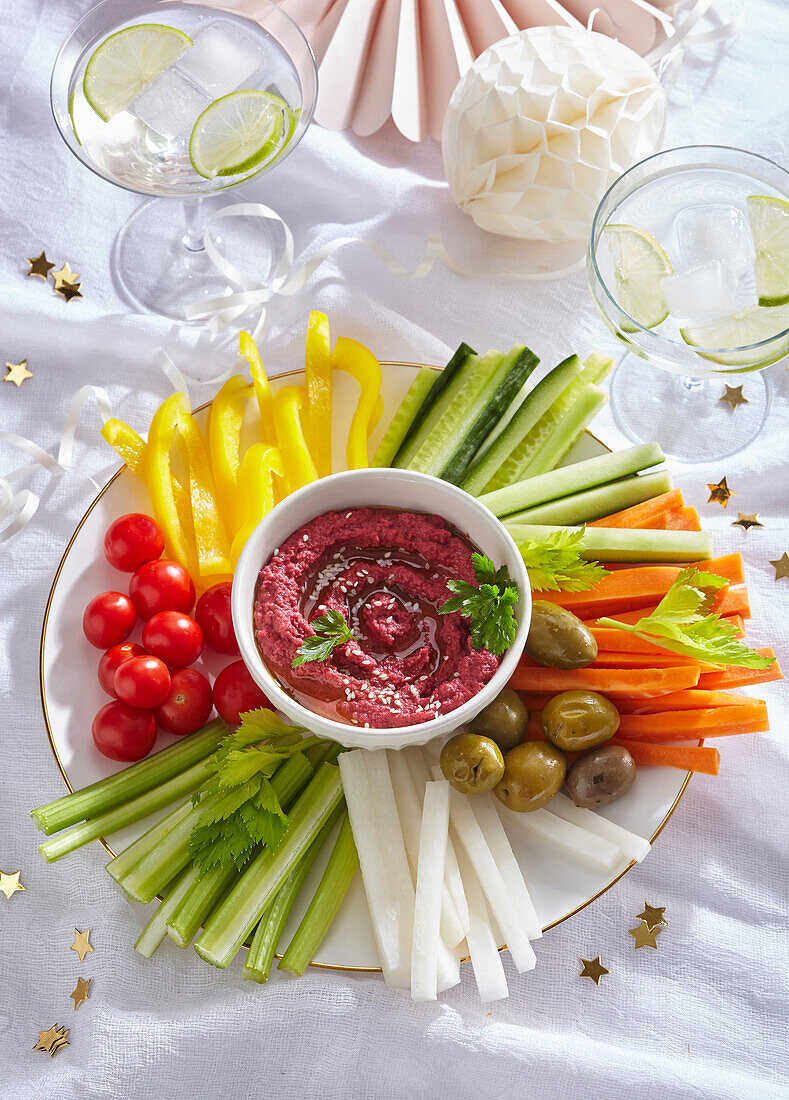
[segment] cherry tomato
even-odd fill
[[[206,642],[217,652],[229,655],[239,655],[239,650],[232,621],[231,606],[231,583],[224,582],[209,588],[198,600],[194,615],[203,632]]]
[[[116,591],[102,593],[95,597],[88,603],[83,616],[83,630],[86,638],[92,645],[105,650],[125,640],[131,632],[136,620],[135,608],[128,596]]]
[[[105,652],[100,659],[98,667],[98,679],[103,690],[108,694],[117,698],[114,686],[114,675],[120,664],[132,657],[144,655],[145,651],[142,646],[129,642],[123,642],[112,647]]]
[[[131,578],[129,593],[139,616],[146,621],[159,611],[172,610],[187,613],[192,609],[195,598],[195,590],[194,585],[187,571],[178,563],[165,559],[146,562],[140,566]]]
[[[129,513],[112,522],[105,533],[104,542],[104,553],[109,563],[117,569],[128,572],[134,572],[145,562],[159,558],[164,548],[164,540],[162,532],[157,523],[149,516],[139,513]]]
[[[111,759],[128,762],[140,760],[151,751],[156,737],[156,724],[151,711],[130,706],[121,701],[116,700],[106,704],[97,712],[92,724],[92,733],[94,742],[99,751]]]
[[[162,611],[152,616],[145,625],[142,637],[143,644],[147,652],[159,658],[171,668],[182,668],[192,664],[199,656],[203,647],[203,632],[195,620],[182,612],[174,611]]]
[[[238,725],[241,713],[261,707],[273,708],[271,703],[252,678],[243,661],[239,660],[228,665],[217,676],[213,686],[214,703],[219,714],[229,724]]]
[[[132,657],[121,664],[116,671],[114,679],[115,693],[119,699],[133,707],[142,708],[152,708],[162,703],[169,693],[171,680],[167,667],[158,657],[146,655]]]
[[[172,733],[182,735],[192,733],[205,724],[213,708],[212,691],[208,679],[201,673],[192,669],[180,669],[172,674],[170,691],[164,702],[154,709],[155,720],[161,728]]]

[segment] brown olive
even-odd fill
[[[502,751],[506,752],[522,741],[526,733],[528,718],[528,712],[525,704],[516,691],[507,687],[469,723],[470,731],[487,737],[495,741]]]
[[[500,780],[504,772],[504,760],[498,745],[490,738],[470,733],[463,733],[453,737],[443,746],[440,756],[440,765],[443,775],[456,790],[466,794],[478,794],[492,789]]]
[[[516,812],[529,812],[545,806],[555,795],[564,781],[566,772],[565,755],[552,745],[542,742],[525,742],[510,750],[504,758],[504,774],[494,793],[505,806]]]
[[[621,797],[631,788],[636,776],[636,765],[630,753],[622,746],[605,746],[593,750],[576,761],[569,769],[566,781],[567,791],[577,807],[596,809],[609,804]]]
[[[541,728],[546,737],[554,744],[566,751],[581,751],[592,748],[605,742],[615,735],[620,723],[620,716],[615,706],[605,697],[595,692],[576,690],[559,694],[550,699],[541,712]]]
[[[532,612],[529,630],[524,651],[535,661],[545,666],[566,669],[576,669],[590,664],[596,659],[598,651],[597,642],[586,624],[571,612],[548,601],[535,601],[532,606]]]

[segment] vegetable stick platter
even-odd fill
[[[93,670],[96,655],[80,631],[81,610],[98,586],[113,587],[117,580],[101,551],[103,532],[112,519],[130,511],[146,511],[146,489],[124,466],[95,498],[72,536],[57,571],[46,607],[40,647],[40,686],[46,726],[55,761],[65,783],[74,790],[118,771],[118,765],[94,752],[85,738],[93,715],[103,698]],[[545,838],[536,819],[528,830],[510,814],[503,824],[532,896],[540,926],[547,930],[595,900],[632,866],[621,853],[605,867],[595,868]],[[653,839],[667,822],[686,787],[691,774],[673,768],[653,767],[640,770],[633,788],[615,804],[601,811],[601,816],[641,836]],[[372,972],[380,970],[375,941],[360,877],[358,873],[312,965],[329,969]],[[421,366],[388,362],[383,365],[383,415],[370,442],[373,449]],[[356,399],[356,383],[348,376],[337,377],[332,444],[334,470],[345,469],[345,443]],[[328,843],[308,875],[303,903],[297,903],[286,926],[286,934],[295,930],[319,881],[332,845]],[[587,433],[564,461],[569,464],[605,453],[604,445]],[[159,813],[113,835],[111,852],[124,848],[149,828]],[[303,372],[297,371],[272,379],[272,389],[304,382]],[[197,665],[214,674],[222,661],[206,653]],[[160,732],[155,748],[160,749],[176,739]],[[41,792],[43,799],[58,793],[51,782]],[[145,924],[145,910],[139,909],[139,925]]]

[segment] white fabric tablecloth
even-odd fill
[[[481,1009],[470,973],[437,1004],[415,1004],[375,979],[312,971],[301,982],[275,979],[264,989],[241,983],[238,964],[223,974],[166,945],[149,965],[130,950],[144,912],[127,904],[103,870],[106,855],[97,843],[51,868],[43,864],[28,809],[62,791],[44,732],[36,681],[40,622],[54,568],[93,490],[75,475],[51,482],[40,472],[29,483],[44,496],[34,522],[3,548],[0,605],[3,762],[0,772],[0,868],[21,872],[28,891],[0,901],[0,1095],[17,1100],[149,1100],[219,1096],[399,1098],[606,1097],[770,1098],[789,1095],[787,1063],[787,690],[782,684],[766,686],[773,730],[724,743],[722,775],[696,778],[649,858],[601,899],[537,943],[537,970],[520,978],[506,959],[511,998]],[[162,343],[185,368],[208,380],[228,367],[227,355],[185,350],[190,340],[156,317],[133,315],[115,295],[109,275],[110,243],[137,199],[91,175],[64,147],[49,116],[48,79],[57,46],[88,2],[27,0],[4,6],[0,47],[2,360],[26,359],[35,377],[21,388],[0,386],[0,424],[55,451],[70,399],[85,382],[106,385],[118,414],[142,424],[170,389],[151,354]],[[280,370],[300,364],[307,310],[315,305],[329,312],[334,332],[359,337],[384,358],[442,361],[461,338],[482,349],[525,340],[550,364],[573,350],[616,349],[591,306],[583,275],[545,285],[462,278],[438,267],[421,283],[396,280],[372,254],[353,248],[326,265],[296,297],[274,302],[266,363]],[[495,266],[507,246],[478,232],[450,201],[436,145],[411,146],[390,127],[367,141],[314,129],[286,164],[243,194],[271,204],[292,226],[301,258],[338,234],[372,235],[415,267],[429,232],[440,229],[452,253],[468,264]],[[775,582],[769,561],[789,549],[789,377],[782,365],[769,371],[776,392],[768,426],[757,445],[718,467],[688,469],[677,478],[724,551],[744,551],[753,613],[753,644],[773,644],[788,667],[789,581]],[[785,0],[748,0],[746,29],[727,51],[689,58],[672,93],[666,144],[716,142],[744,146],[788,162],[786,77],[789,30]],[[42,250],[81,273],[85,299],[67,305],[36,279],[26,279],[26,259]],[[78,436],[75,461],[101,481],[113,466],[97,437],[98,413],[90,409]],[[627,932],[645,901],[668,907],[658,951],[635,951]],[[39,1031],[57,1022],[71,1027],[71,1044],[53,1060],[32,1050]],[[578,979],[578,958],[601,954],[611,973],[598,987]],[[725,511],[707,501],[706,483],[725,475],[738,494]],[[91,927],[95,951],[81,967],[70,948],[74,927]],[[92,997],[75,1013],[68,998],[79,974],[93,977]],[[746,533],[730,525],[737,511],[758,512],[766,527]],[[0,473],[22,464],[18,451],[0,446]],[[607,443],[620,443],[607,413],[596,424]]]

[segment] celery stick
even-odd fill
[[[591,527],[586,527],[578,552],[581,557],[588,560],[629,563],[692,562],[708,559],[712,556],[712,537],[708,532]],[[517,524],[505,519],[505,526],[518,546],[527,540],[544,541],[549,534],[562,530],[579,531],[583,528]]]
[[[421,821],[418,866],[415,896],[413,940],[411,962],[411,995],[413,1000],[436,1000],[437,994],[442,890],[444,879],[446,852],[449,823],[449,783],[445,780],[437,780],[426,785]]]
[[[31,815],[40,830],[48,835],[85,819],[99,816],[123,803],[127,803],[191,767],[214,751],[220,740],[231,731],[221,719],[216,719],[194,734],[181,738],[175,743],[145,759],[115,774],[31,811]]]
[[[90,841],[117,831],[159,809],[196,790],[209,776],[209,763],[203,760],[157,787],[103,814],[52,837],[39,846],[39,850],[48,863],[59,860]]]
[[[560,851],[577,859],[581,862],[611,872],[621,860],[622,852],[616,844],[602,837],[549,812],[544,808],[525,813],[516,813],[502,806],[501,813],[507,820],[519,826],[542,842],[546,841],[556,846]]]
[[[672,478],[667,471],[659,471],[654,473],[625,478],[620,481],[574,494],[561,499],[515,513],[506,517],[507,524],[569,525],[586,523],[645,501],[669,491],[673,486]]]
[[[344,800],[336,808],[302,858],[286,879],[269,908],[261,917],[251,943],[242,976],[260,983],[267,981],[284,925],[308,872],[340,819],[345,813]]]
[[[344,899],[359,865],[359,860],[348,815],[346,813],[323,876],[306,912],[294,936],[283,955],[278,968],[298,976],[302,975],[322,942]]]
[[[211,914],[202,933],[195,943],[195,949],[200,957],[214,965],[224,969],[229,964],[291,871],[302,857],[342,797],[342,786],[338,767],[323,763],[294,806],[286,833],[275,852],[264,850],[251,862],[229,894]]]
[[[651,849],[650,841],[625,829],[590,809],[577,807],[571,798],[558,792],[546,807],[547,811],[617,846],[630,861],[642,862]]]
[[[430,367],[422,367],[417,374],[394,415],[377,449],[370,462],[370,467],[388,467],[392,465],[397,452],[439,377],[438,372]]]
[[[209,809],[219,801],[220,795],[213,795],[195,806],[168,831],[149,852],[142,857],[127,873],[118,880],[121,887],[131,898],[144,904],[150,902],[168,882],[172,880],[190,861],[190,837],[203,809]]]
[[[143,856],[148,854],[163,837],[181,820],[191,811],[191,801],[187,801],[162,820],[153,826],[144,834],[106,864],[105,869],[116,882],[120,881]]]
[[[542,474],[554,469],[569,452],[608,399],[608,395],[595,384],[589,384],[580,391],[574,404],[561,419],[554,424],[536,448],[530,459],[521,471],[521,478],[526,479]]]
[[[134,950],[146,958],[150,958],[161,944],[166,935],[166,922],[169,915],[199,875],[199,869],[193,865],[182,873],[175,883],[168,891],[163,901],[157,906],[155,911],[138,938],[134,945]]]
[[[611,452],[523,480],[506,488],[482,495],[477,499],[498,516],[502,516],[563,498],[575,493],[612,482],[663,462],[665,456],[657,443],[649,443],[615,452]]]
[[[471,801],[472,809],[488,846],[498,867],[511,898],[521,915],[522,921],[531,940],[542,937],[542,927],[530,896],[523,874],[514,854],[497,809],[499,804],[490,793],[485,793]]]
[[[484,1003],[508,997],[509,993],[504,969],[481,884],[470,860],[462,850],[459,854],[463,884],[469,907],[469,927],[467,935],[467,943],[480,999]]]

